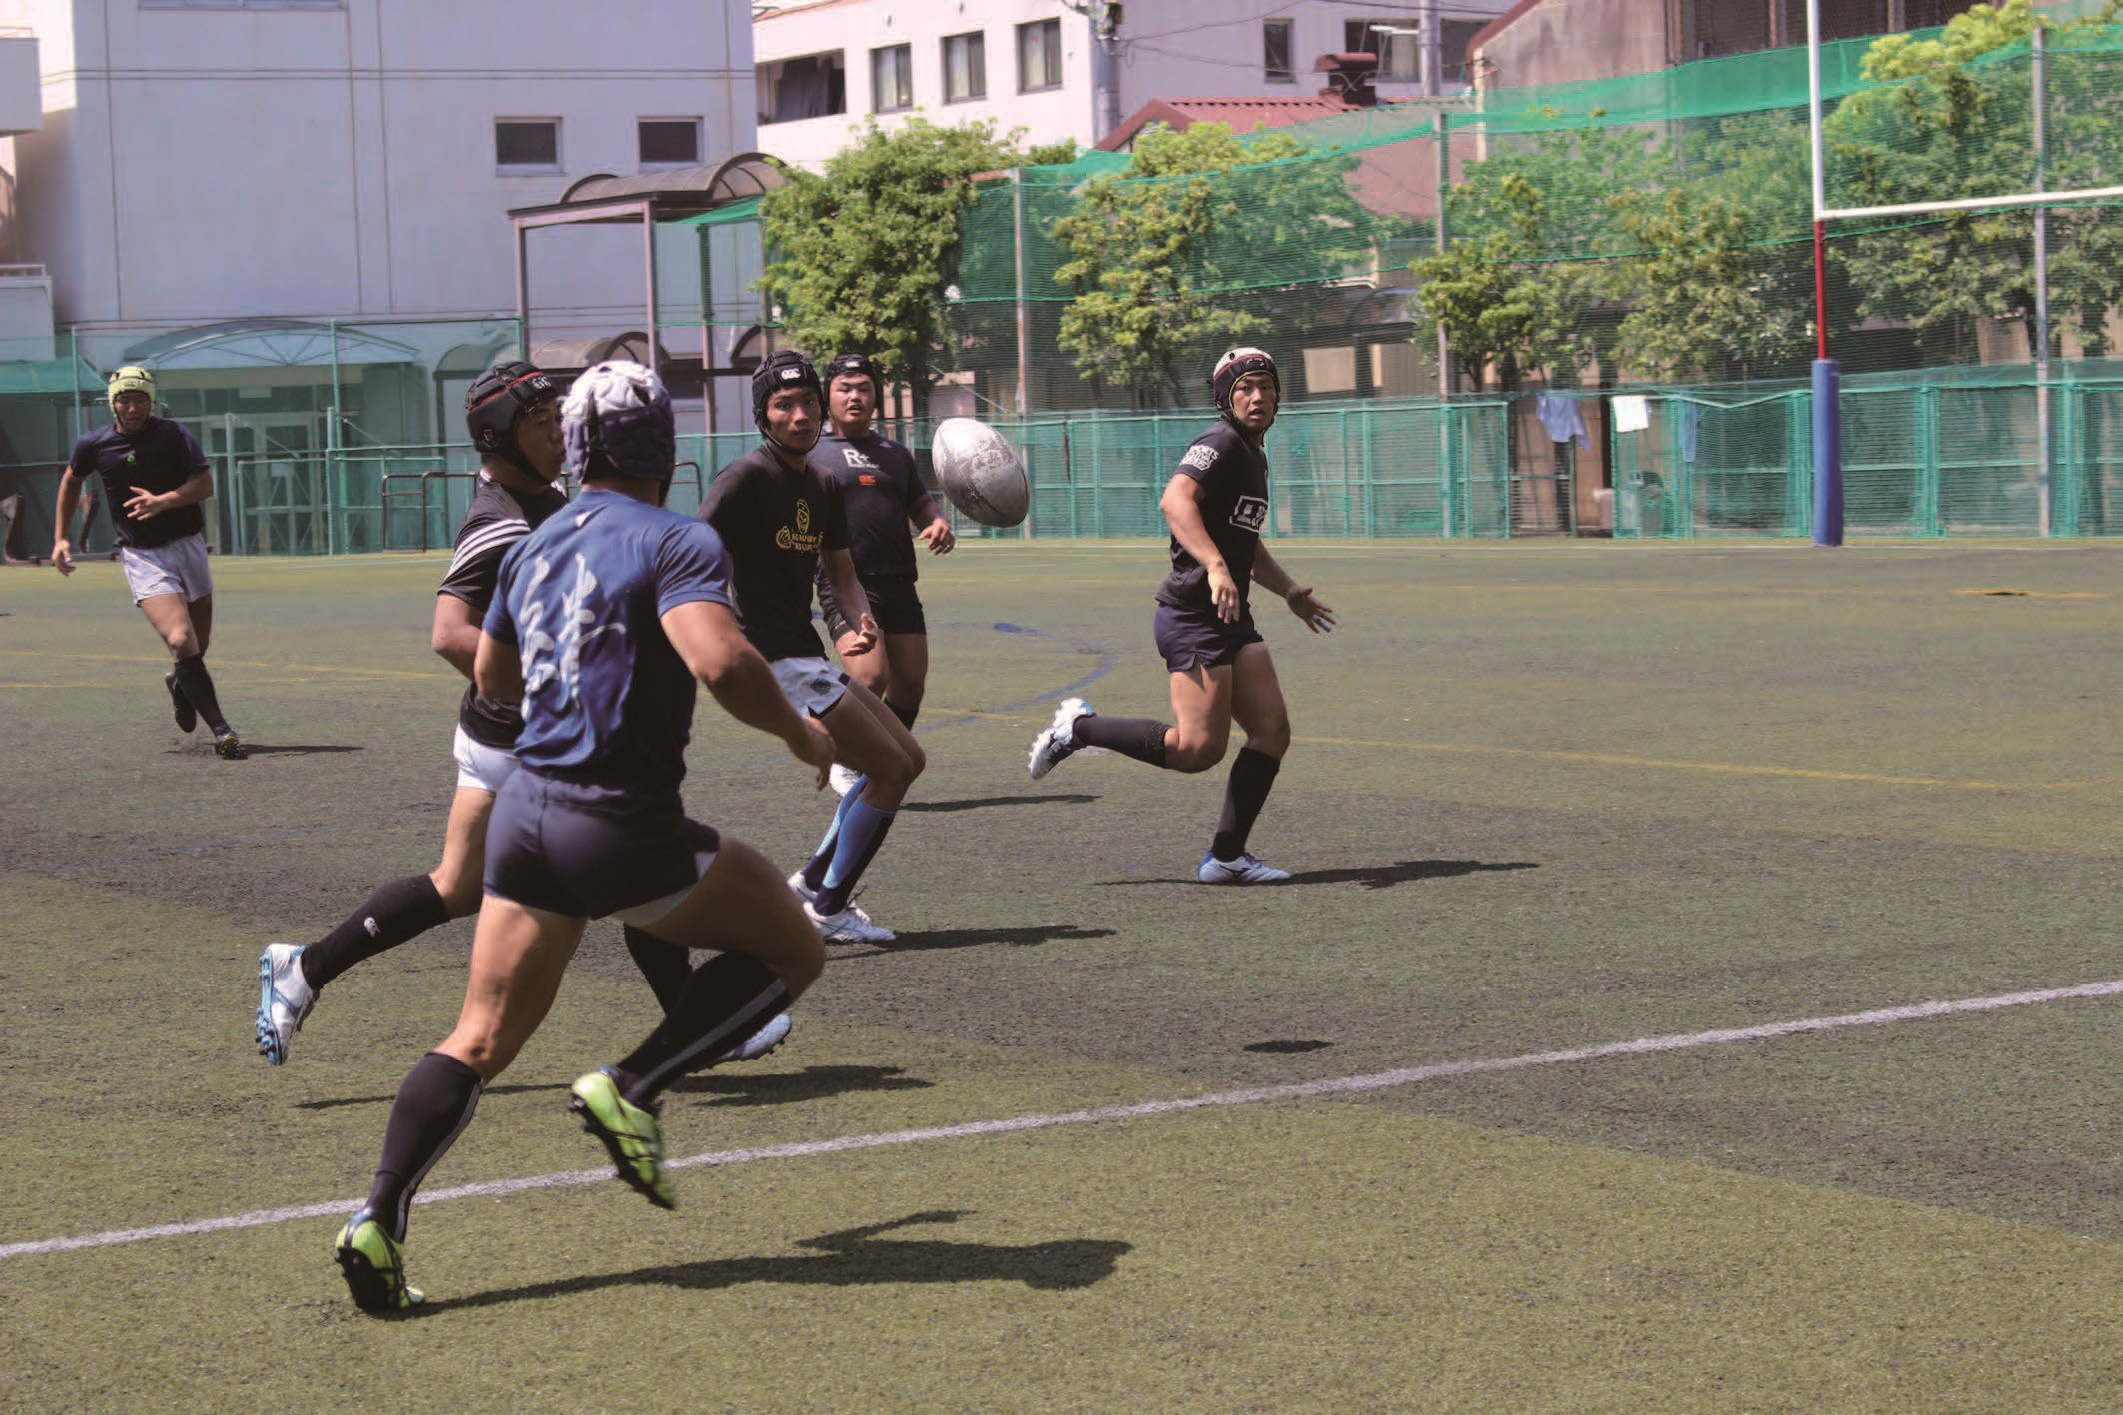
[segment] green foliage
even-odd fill
[[[1935,40],[1885,36],[1867,49],[1864,74],[1891,85],[1847,98],[1824,124],[1836,204],[1866,207],[2008,195],[2037,189],[2028,63],[1991,63],[2009,46],[2025,45],[2037,19],[2027,0],[2007,0],[1958,15]],[[1924,336],[1963,348],[1979,317],[2022,321],[2032,345],[2037,293],[2031,274],[2033,212],[2022,210],[1956,212],[1896,229],[1862,233],[1834,244],[1831,255],[1861,295],[1856,314],[1905,321]],[[2123,166],[2123,115],[2110,64],[2074,63],[2070,49],[2073,33],[2113,20],[2123,6],[2112,2],[2097,17],[2056,27],[2047,85],[2047,171],[2038,177],[2048,189],[2113,184]],[[2123,227],[2096,208],[2063,208],[2050,213],[2050,304],[2055,317],[2075,327],[2091,353],[2106,352],[2106,313],[2123,295]]]
[[[932,380],[935,352],[944,334],[942,300],[959,238],[959,214],[975,200],[974,176],[1015,166],[1023,160],[990,122],[943,128],[916,118],[888,132],[870,120],[859,140],[829,158],[822,175],[798,171],[762,202],[763,240],[774,256],[759,285],[780,307],[785,340],[822,360],[840,352],[859,351],[879,360],[889,375],[924,387]]]
[[[1225,124],[1196,124],[1181,132],[1157,127],[1140,137],[1127,172],[1086,182],[1073,213],[1054,222],[1048,233],[1067,255],[1053,278],[1075,292],[1060,321],[1058,340],[1084,376],[1107,386],[1132,390],[1140,401],[1196,383],[1220,348],[1262,334],[1270,322],[1231,299],[1231,292],[1289,283],[1278,274],[1359,263],[1370,254],[1374,222],[1348,190],[1345,174],[1354,160],[1296,160],[1305,149],[1288,135],[1272,134],[1248,144],[1235,139]]]
[[[1540,192],[1522,175],[1510,174],[1482,193],[1484,219],[1478,234],[1452,243],[1443,251],[1411,266],[1420,284],[1424,326],[1431,337],[1442,324],[1457,356],[1479,377],[1483,368],[1496,367],[1502,388],[1515,389],[1524,373],[1557,358],[1568,345],[1574,312],[1561,278],[1541,260],[1547,209]]]
[[[1633,375],[1671,381],[1692,374],[1728,377],[1787,362],[1805,343],[1804,309],[1759,270],[1746,241],[1748,213],[1724,198],[1676,186],[1659,197],[1630,193],[1617,203],[1617,215],[1645,253],[1611,268],[1614,293],[1630,303],[1617,332],[1618,353]]]

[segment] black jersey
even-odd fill
[[[157,548],[204,531],[204,515],[199,503],[178,507],[143,520],[134,518],[125,505],[140,490],[157,494],[174,491],[209,464],[195,436],[179,422],[151,416],[137,435],[126,436],[114,422],[80,437],[70,454],[69,467],[78,479],[100,474],[117,546],[139,549]]]
[[[913,454],[902,444],[873,433],[852,441],[829,429],[811,453],[809,461],[821,478],[838,484],[848,525],[852,560],[861,579],[915,579],[919,575],[909,522],[929,493],[921,481]]]
[[[1268,509],[1267,463],[1264,455],[1227,416],[1192,442],[1175,471],[1201,484],[1199,506],[1204,526],[1236,583],[1243,607],[1250,593],[1251,572]],[[1206,571],[1175,537],[1170,542],[1171,571],[1156,593],[1157,602],[1178,608],[1214,609]]]
[[[791,472],[772,449],[763,444],[724,467],[716,476],[698,514],[717,531],[729,555],[738,617],[746,637],[767,660],[824,656],[824,647],[812,624],[813,584],[823,552],[849,548],[848,528],[837,482],[821,478],[808,463]]]
[[[463,601],[475,611],[475,622],[484,618],[495,595],[501,564],[508,550],[567,503],[564,493],[551,486],[536,494],[517,493],[482,472],[456,540],[452,563],[437,591]],[[459,722],[469,737],[485,745],[511,751],[524,722],[518,708],[486,698],[468,684],[461,704]]]

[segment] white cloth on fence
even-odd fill
[[[1643,431],[1649,427],[1649,397],[1642,395],[1617,395],[1612,398],[1613,429],[1617,434]]]

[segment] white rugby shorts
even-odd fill
[[[195,533],[162,546],[151,548],[119,547],[118,556],[136,605],[149,598],[180,593],[188,604],[212,594],[213,586],[203,534]]]
[[[472,789],[498,794],[502,786],[518,768],[517,760],[511,752],[484,744],[471,737],[460,724],[456,728],[453,741],[453,756],[458,768],[457,787],[464,789]]]
[[[823,658],[781,658],[770,664],[785,697],[798,710],[820,718],[841,700],[846,691],[847,676]]]

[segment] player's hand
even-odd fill
[[[947,521],[940,516],[918,532],[918,538],[927,544],[932,553],[940,555],[949,553],[955,547],[955,535]]]
[[[1331,631],[1336,625],[1334,610],[1315,596],[1311,587],[1293,585],[1284,597],[1292,612],[1316,634]]]
[[[1212,601],[1219,618],[1225,623],[1237,623],[1241,616],[1242,606],[1239,592],[1236,582],[1225,565],[1220,562],[1208,567],[1207,572]]]
[[[146,520],[171,508],[176,502],[176,493],[155,493],[142,490],[137,492],[124,503],[127,514],[137,520]]]
[[[869,613],[863,613],[854,632],[842,640],[837,647],[844,656],[860,655],[871,651],[879,641],[880,631],[876,621]]]
[[[816,771],[816,788],[822,789],[827,785],[831,768],[837,748],[830,733],[818,719],[805,714],[801,718],[803,729],[797,736],[787,739],[787,744],[793,755]]]
[[[52,558],[55,567],[63,577],[73,574],[75,568],[71,553],[70,542],[64,539],[58,539],[54,544]]]

